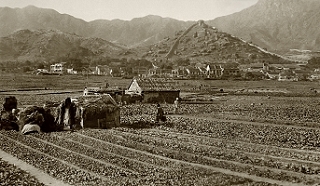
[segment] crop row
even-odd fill
[[[58,146],[52,145],[48,143],[45,143],[34,138],[29,136],[19,135],[21,134],[18,133],[10,135],[11,138],[16,140],[34,149],[42,152],[51,156],[62,160],[76,166],[80,167],[82,169],[90,171],[94,173],[102,176],[112,181],[116,182],[120,181],[125,182],[127,178],[133,177],[137,177],[136,172],[125,169],[122,169],[111,164],[91,158],[89,158],[86,156],[63,148]]]
[[[29,173],[23,170],[22,170],[14,165],[7,162],[1,159],[0,160],[0,177],[1,183],[0,185],[17,185],[26,186],[30,185],[39,186],[44,186],[44,184],[39,182],[36,178]]]
[[[106,162],[111,164],[117,167],[130,171],[130,172],[125,172],[121,172],[118,170],[121,175],[129,176],[131,172],[135,172],[139,174],[146,175],[153,174],[151,175],[156,175],[159,173],[163,173],[165,168],[163,167],[152,166],[151,164],[147,164],[140,161],[122,156],[116,153],[111,153],[110,150],[103,147],[96,146],[95,149],[92,144],[86,144],[81,142],[81,143],[74,141],[70,140],[70,136],[62,137],[52,134],[41,134],[43,135],[37,134],[39,135],[34,135],[35,137],[52,143],[59,146],[67,149],[73,152],[81,153],[82,154],[95,159],[96,160],[101,160],[102,162]],[[72,135],[70,133],[67,135]]]
[[[254,175],[268,178],[276,180],[282,180],[298,182],[314,182],[319,181],[318,178],[313,179],[307,178],[301,174],[286,171],[269,169],[268,168],[239,163],[238,162],[226,161],[218,159],[210,158],[195,154],[182,151],[178,148],[174,149],[169,149],[166,147],[162,147],[152,144],[146,144],[131,140],[126,140],[122,138],[118,138],[113,135],[112,134],[112,138],[103,131],[86,131],[85,135],[87,135],[102,140],[137,149],[158,155],[187,162],[197,163],[197,164],[223,168],[234,171],[238,172],[242,172]]]
[[[239,104],[235,103],[213,104],[181,104],[179,107],[179,114],[194,115],[202,114],[203,115],[209,115],[217,117],[222,117],[220,116],[226,113],[229,116],[246,120],[250,120],[252,119],[260,121],[269,121],[281,123],[285,123],[289,122],[294,125],[305,126],[307,122],[314,123],[307,125],[316,126],[320,126],[315,124],[320,122],[320,114],[318,111],[320,108],[319,104],[315,102],[292,101],[291,104],[266,104],[261,103],[253,104],[249,102]],[[140,104],[138,105],[128,105],[122,106],[121,111],[121,116],[134,116],[146,114],[147,115],[155,115],[157,110],[155,104]],[[171,104],[163,104],[164,111],[167,113],[174,113],[174,106]]]
[[[67,138],[72,141],[76,143],[79,143],[84,145],[89,146],[94,149],[97,149],[103,152],[107,152],[109,153],[116,154],[119,156],[125,157],[130,159],[139,161],[141,163],[143,162],[147,164],[154,165],[155,165],[162,169],[167,169],[172,168],[172,169],[176,168],[172,165],[170,161],[157,157],[156,157],[152,154],[137,150],[118,145],[104,141],[98,140],[98,139],[83,135],[80,133],[73,133],[69,134],[61,133],[57,133],[56,135]]]
[[[207,157],[216,158],[224,160],[229,160],[249,164],[260,166],[267,166],[267,167],[299,172],[306,174],[320,174],[319,164],[315,162],[309,162],[283,158],[284,157],[278,157],[260,154],[261,153],[249,153],[242,150],[235,150],[223,147],[217,147],[210,145],[203,145],[198,143],[190,142],[184,142],[177,139],[170,139],[164,138],[157,136],[154,132],[152,136],[148,136],[145,132],[134,130],[127,129],[128,132],[121,132],[113,131],[112,134],[122,137],[126,138],[126,140],[131,140],[147,144],[153,144],[164,148],[173,149],[178,149],[182,151],[199,155]]]
[[[166,182],[170,180],[176,180],[172,183],[178,184],[176,183],[185,183],[181,185],[188,183],[192,183],[191,179],[192,180],[202,180],[200,184],[204,184],[203,181],[208,179],[203,179],[203,177],[213,177],[217,178],[224,177],[228,177],[230,178],[224,181],[235,182],[229,180],[236,180],[241,179],[233,176],[227,176],[222,174],[214,173],[213,171],[203,168],[199,167],[195,167],[174,161],[171,160],[165,157],[159,156],[143,151],[136,150],[132,148],[129,148],[104,141],[91,137],[76,133],[68,134],[60,133],[56,135],[67,137],[79,143],[91,146],[94,148],[98,148],[109,151],[113,153],[125,156],[133,159],[137,159],[145,162],[159,166],[167,166],[168,170],[164,172],[157,178],[158,182],[161,177],[161,180]],[[249,184],[250,181],[247,179],[241,178],[243,181],[237,181],[238,184],[244,181]],[[113,138],[113,137],[108,135],[105,135],[109,138]],[[153,180],[157,177],[153,174]],[[254,183],[260,184],[258,181]],[[212,180],[208,183],[213,183]],[[189,175],[186,177],[183,175]]]
[[[167,131],[155,129],[141,130],[131,130],[127,128],[117,128],[117,130],[126,132],[130,132],[136,134],[153,137],[159,137],[175,141],[177,140],[181,142],[192,143],[199,145],[213,146],[219,148],[230,149],[252,153],[259,153],[265,155],[275,156],[300,160],[304,161],[319,162],[320,158],[320,152],[311,151],[305,150],[301,150],[286,148],[281,148],[276,146],[255,144],[251,143],[244,142],[232,140],[228,140],[216,138],[202,136],[182,133],[179,133]]]
[[[225,183],[236,183],[239,185],[273,185],[260,182],[255,182],[249,179],[236,176],[222,174],[207,169],[188,166],[187,168],[176,164],[176,169],[172,169],[158,176],[154,174],[144,175],[139,175],[138,179],[128,176],[128,179],[120,179],[122,178],[107,180],[102,180],[102,178],[107,178],[102,173],[94,172],[97,174],[89,174],[82,169],[75,169],[70,162],[79,165],[88,160],[79,159],[71,160],[76,157],[71,153],[73,152],[66,153],[52,147],[55,146],[47,146],[47,143],[41,140],[31,140],[35,137],[24,137],[18,134],[9,132],[7,133],[2,133],[6,136],[0,135],[0,139],[7,142],[2,144],[1,148],[13,154],[18,155],[19,158],[31,164],[35,165],[38,163],[37,167],[41,168],[50,174],[71,184],[94,185],[100,184],[105,185],[184,185],[193,185],[197,184],[204,185],[210,185],[214,183],[217,185],[225,185]],[[65,153],[71,156],[67,164],[59,162],[57,158],[52,158],[51,151],[63,157]],[[47,153],[43,153],[36,149],[34,150],[30,148],[37,148],[37,146],[41,146]],[[101,170],[99,166],[93,166],[97,169]],[[127,176],[128,175],[119,175],[116,177]],[[14,146],[18,150],[12,150]],[[36,145],[32,145],[32,143],[39,143]],[[91,176],[96,175],[95,179]],[[75,162],[79,160],[80,164]],[[21,143],[25,141],[25,145]],[[87,170],[91,170],[89,166]],[[109,169],[108,171],[113,171]]]
[[[56,158],[53,157],[34,149],[19,142],[16,139],[12,138],[16,132],[10,131],[5,132],[1,131],[0,138],[1,142],[1,148],[2,150],[15,156],[23,161],[36,167],[42,170],[48,174],[54,177],[70,184],[75,185],[79,184],[86,185],[110,184],[113,182],[106,180],[102,180],[101,177],[91,174],[83,170],[81,170],[73,166],[70,166]],[[10,136],[12,137],[5,137]]]
[[[158,127],[161,129],[167,131],[171,131],[190,134],[195,134],[209,137],[234,140],[260,144],[271,145],[280,147],[300,149],[303,148],[307,150],[312,150],[319,151],[320,141],[320,130],[315,128],[298,128],[278,125],[258,124],[250,123],[246,122],[218,121],[204,119],[183,117],[176,117],[168,120],[172,123],[169,127],[163,125]]]

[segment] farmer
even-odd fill
[[[178,96],[174,102],[174,113],[177,114],[178,114],[179,104],[179,99]]]
[[[161,104],[157,104],[157,109],[156,122],[158,123],[160,119],[163,123],[164,122],[166,121],[166,117],[165,117],[163,109],[160,105]]]
[[[13,113],[8,111],[4,111],[2,110],[0,114],[0,131],[1,129],[8,130],[14,130],[19,131],[19,125],[17,123],[17,119]]]
[[[41,128],[39,128],[43,125],[44,121],[44,118],[42,114],[37,110],[36,110],[29,115],[27,115],[27,117],[25,121],[25,123],[21,131],[22,134],[39,133],[41,132]]]
[[[5,101],[3,105],[3,109],[0,109],[0,131],[1,129],[10,130],[14,130],[19,131],[19,127],[17,121],[16,113],[17,109],[17,100],[14,96],[10,96],[5,98]]]
[[[67,97],[63,103],[56,109],[58,109],[57,114],[58,112],[58,116],[56,119],[58,130],[72,130],[75,123],[76,107],[74,103],[73,104],[70,97]]]
[[[86,86],[83,92],[83,96],[87,96],[88,94],[88,90]]]

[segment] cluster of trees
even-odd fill
[[[22,62],[20,61],[8,61],[0,62],[0,71],[5,72],[26,72],[31,71],[35,69],[44,68],[48,65],[48,62],[42,62],[37,60],[35,61],[33,61],[27,60]]]
[[[320,57],[312,57],[309,61],[308,59],[307,68],[311,69],[320,68]]]
[[[20,61],[8,61],[0,62],[0,71],[16,72],[21,71],[26,72],[33,71],[37,69],[50,69],[50,65],[60,62],[66,62],[65,66],[68,68],[72,68],[79,71],[85,68],[90,67],[94,67],[98,65],[102,65],[115,66],[114,62],[120,67],[124,68],[130,72],[132,68],[141,67],[145,67],[152,68],[152,63],[145,59],[135,59],[129,58],[131,59],[121,58],[122,59],[104,57],[92,58],[78,58],[62,57],[57,59],[48,61],[42,61],[38,60],[30,61],[32,60]]]

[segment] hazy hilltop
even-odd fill
[[[134,47],[140,45],[149,45],[157,42],[168,36],[172,36],[177,30],[185,29],[195,22],[189,22],[179,21],[174,19],[168,18],[163,18],[159,16],[150,15],[145,17],[139,18],[135,18],[130,21],[116,20],[109,21],[107,20],[98,20],[87,23],[91,29],[91,36],[100,37],[115,43],[124,44],[130,47]]]
[[[253,45],[227,33],[219,31],[217,28],[209,26],[202,21],[198,21],[186,29],[177,31],[174,37],[168,37],[153,45],[146,47],[139,47],[137,48],[144,58],[154,61],[175,61],[183,59],[187,59],[194,63],[203,63],[207,64],[218,63],[233,62],[246,63],[259,61],[272,62],[274,63],[282,60],[279,56],[275,55],[263,50],[263,49]]]
[[[38,8],[34,6],[28,6],[22,9],[18,8],[14,8],[14,9],[6,7],[0,9],[0,36],[6,36],[11,34],[16,31],[26,29],[33,30],[44,29],[49,30],[51,29],[69,33],[75,33],[82,36],[86,36],[86,32],[87,22],[80,19],[78,19],[66,14],[61,14],[55,10],[51,9]]]
[[[190,58],[191,60],[216,61],[234,60],[243,62],[250,58],[266,60],[274,59],[274,56],[249,44],[252,43],[268,51],[283,54],[293,58],[298,57],[306,62],[313,54],[298,51],[302,50],[311,50],[318,51],[320,47],[320,24],[318,20],[319,15],[320,1],[316,0],[260,0],[258,3],[237,13],[206,22],[200,27],[197,22],[186,22],[152,15],[127,21],[119,20],[98,20],[89,22],[49,9],[38,8],[33,6],[22,8],[0,8],[0,60],[14,59],[53,58],[60,56],[68,56],[71,50],[79,56],[115,56],[119,58],[140,57],[145,57],[152,60],[160,59]],[[200,34],[209,34],[204,37],[193,37],[195,33]],[[28,36],[29,40],[24,39],[26,34]],[[244,43],[244,39],[250,43]],[[213,25],[216,29],[212,30]]]
[[[151,45],[145,45],[129,49],[99,38],[87,38],[74,34],[67,33],[56,30],[38,30],[34,31],[28,30],[20,30],[6,37],[0,37],[0,60],[4,61],[13,60],[24,61],[28,60],[32,61],[36,60],[39,61],[44,60],[49,61],[63,59],[78,59],[82,60],[87,59],[102,61],[112,58],[117,59],[144,58],[156,62],[175,62],[181,60],[187,60],[194,63],[210,64],[213,63],[238,62],[240,63],[259,62],[263,61],[268,62],[279,62],[281,58],[262,49],[227,33],[221,32],[217,29],[206,24],[202,21],[198,21],[186,29],[175,32],[172,37],[164,37],[161,41]]]
[[[235,35],[252,42],[262,47],[266,48],[270,51],[274,51],[278,53],[286,53],[290,49],[309,50],[320,51],[320,24],[319,20],[320,14],[320,0],[259,0],[258,3],[237,13],[228,16],[220,17],[208,22],[208,24],[213,25],[224,31]]]
[[[260,0],[258,3],[237,13],[205,22],[210,26],[214,26],[218,29],[239,37],[274,52],[283,54],[291,49],[308,50],[312,50],[316,51],[320,50],[320,23],[318,19],[320,16],[320,0]],[[68,33],[73,33],[85,37],[98,37],[108,41],[130,47],[142,46],[147,46],[158,42],[167,37],[173,37],[176,31],[187,29],[196,22],[186,22],[152,15],[140,18],[136,18],[129,21],[119,20],[97,20],[89,22],[76,18],[66,14],[61,14],[55,10],[39,8],[33,6],[29,6],[24,8],[0,8],[0,37],[9,35],[16,31],[23,29],[36,30],[40,29],[57,30]]]
[[[111,57],[118,56],[118,54],[123,52],[123,48],[116,45],[100,38],[85,38],[81,36],[74,34],[65,33],[60,31],[54,30],[39,30],[35,31],[25,30],[20,30],[6,37],[0,37],[0,60],[17,60],[21,61],[28,60],[48,60],[57,59],[65,57],[70,58],[79,58],[99,56],[104,57]]]
[[[191,22],[186,22],[168,18],[163,18],[159,16],[152,16],[152,15],[141,18],[135,18],[130,21],[116,20],[97,20],[89,22],[79,19],[78,19],[66,14],[61,14],[54,10],[50,9],[38,8],[34,6],[29,6],[21,9],[17,8],[13,9],[8,7],[0,8],[0,37],[9,35],[18,30],[25,29],[33,30],[44,29],[53,29],[68,33],[74,33],[81,36],[88,37],[98,37],[113,42],[130,46],[134,46],[143,44],[147,45],[158,41],[180,29],[186,28],[192,24]]]

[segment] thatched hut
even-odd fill
[[[144,79],[140,78],[134,78],[131,82],[127,90],[126,89],[126,94],[136,94],[144,96],[142,102],[155,103],[173,103],[179,95],[180,94],[180,90],[176,88],[177,86],[177,82],[170,79],[163,79],[159,78],[155,79],[149,78]]]
[[[104,95],[99,95],[85,96],[79,97],[75,102],[77,106],[81,111],[81,118],[80,125],[84,128],[110,128],[116,126],[120,126],[120,108],[113,98],[108,94],[102,94]]]

